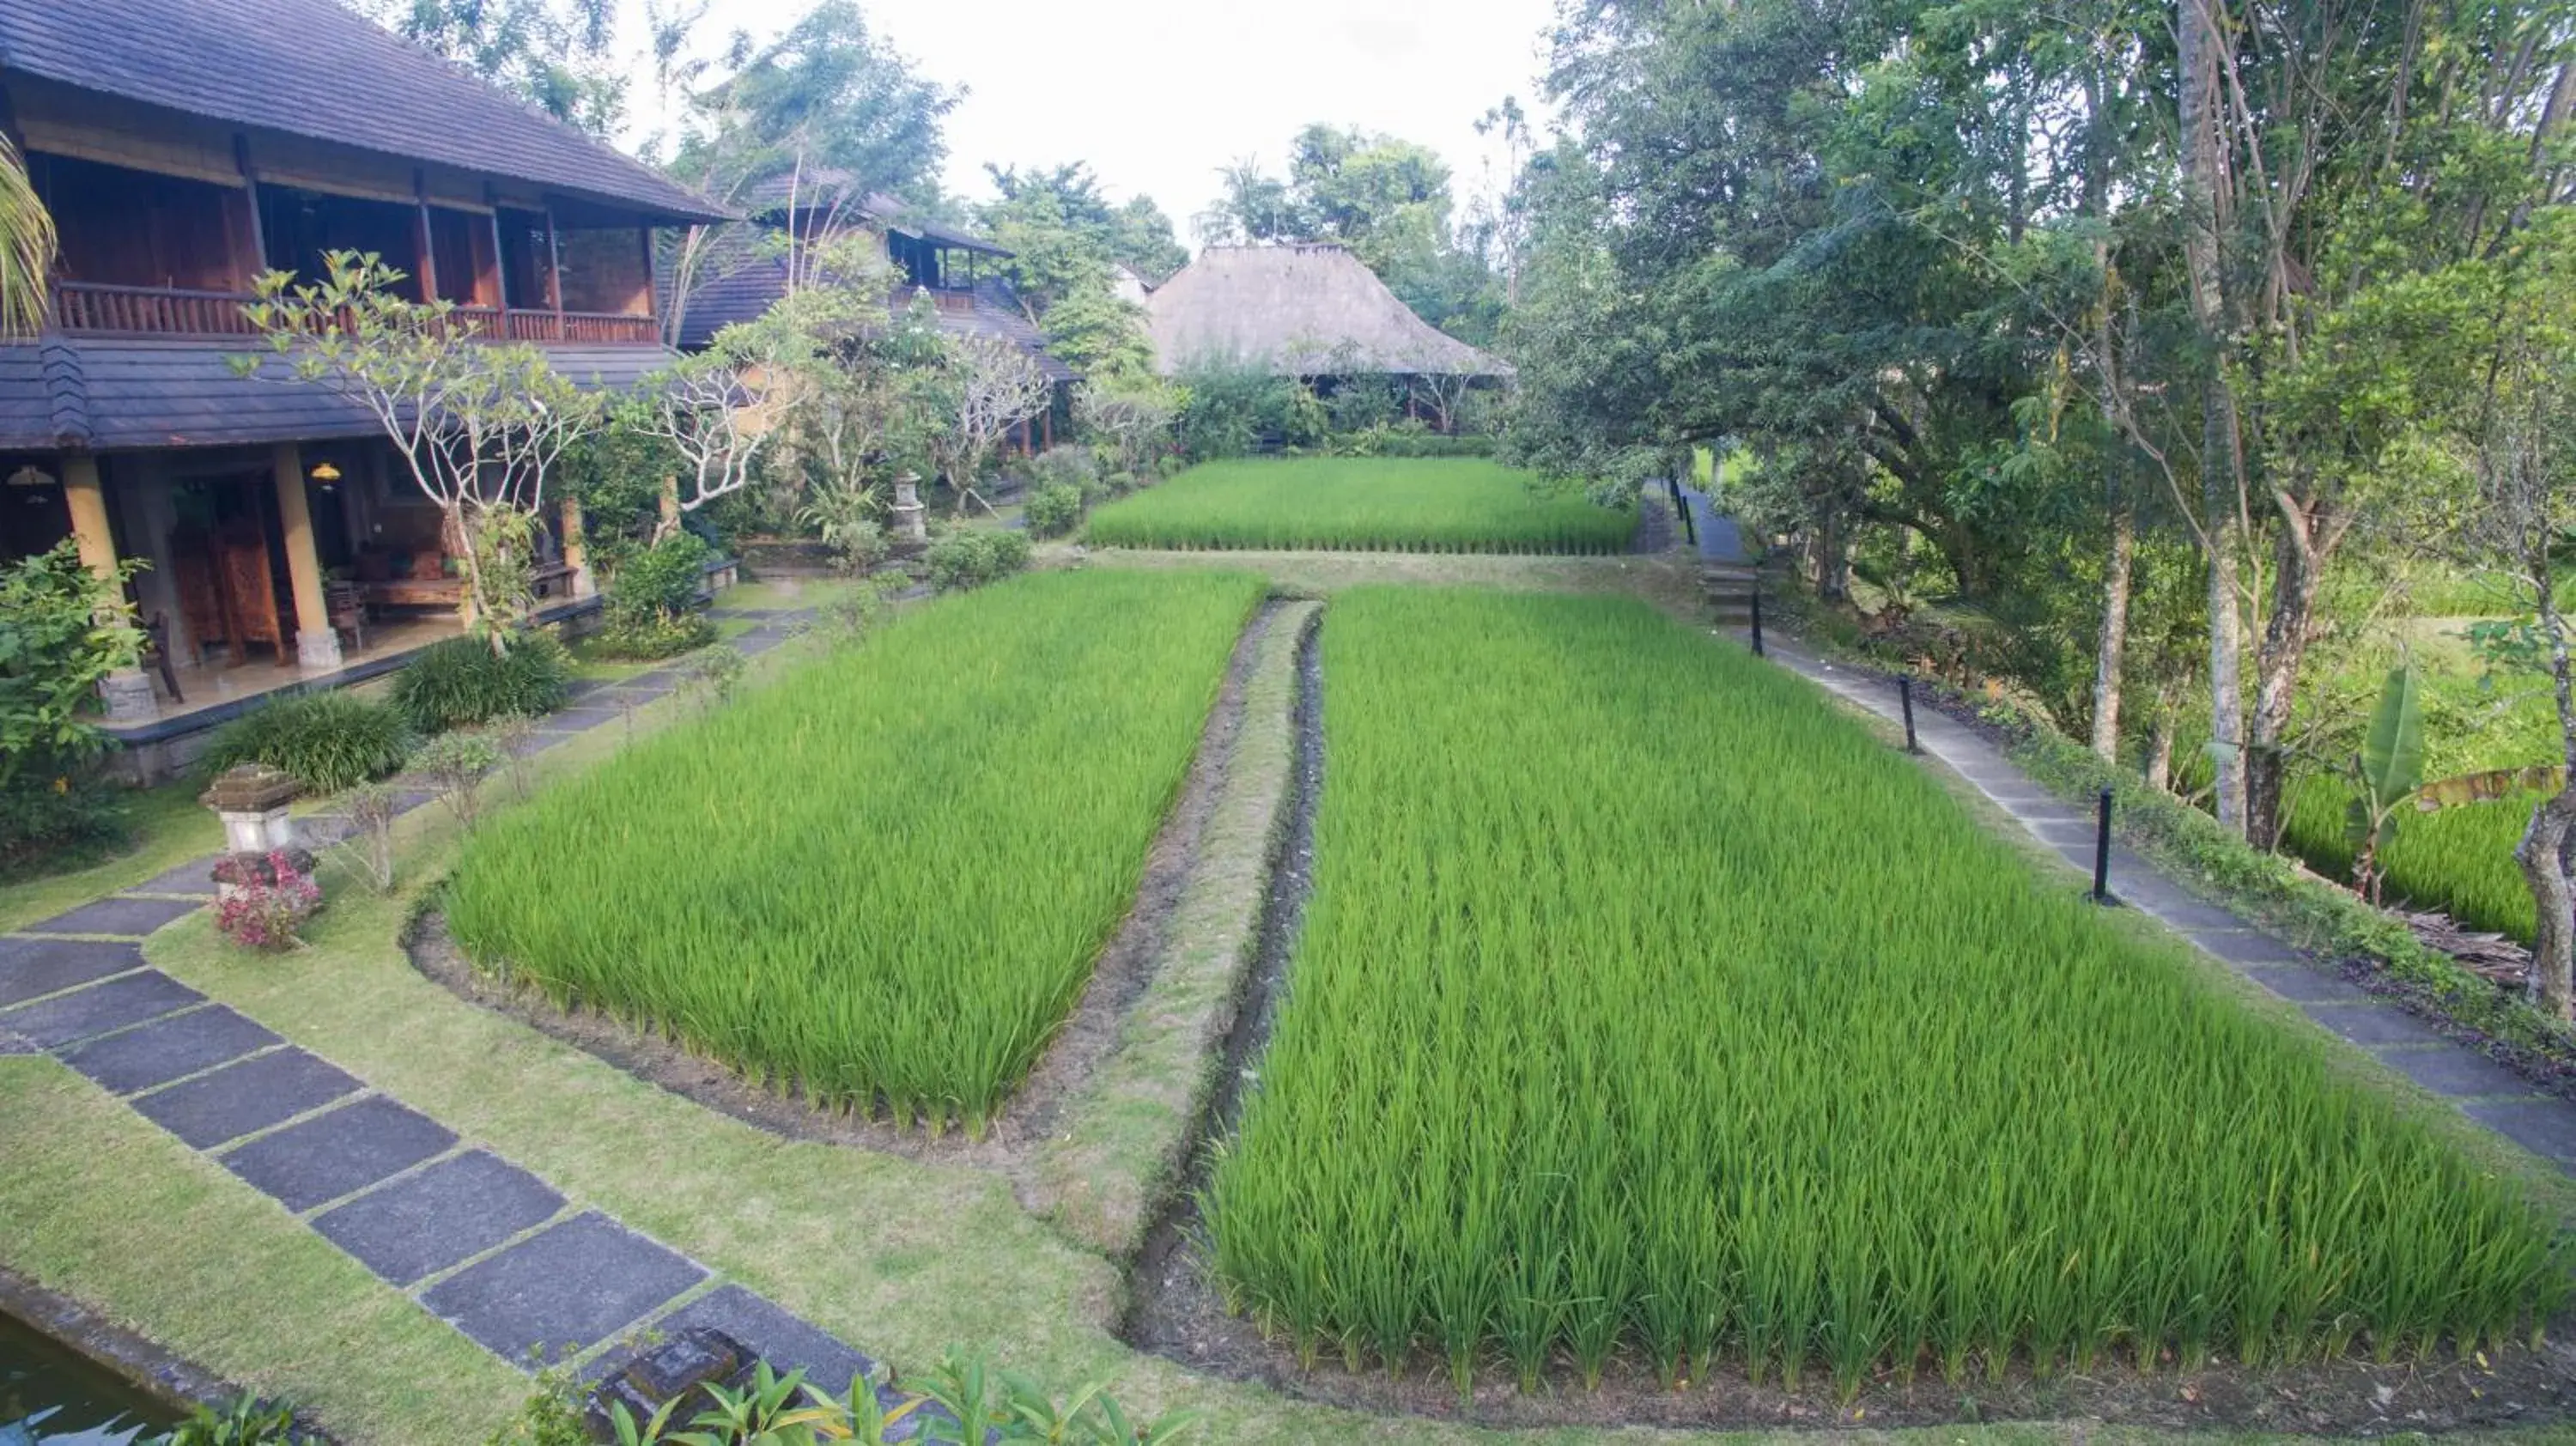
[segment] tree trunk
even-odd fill
[[[2248,822],[2236,553],[2241,530],[2241,458],[2236,402],[2221,356],[2229,331],[2220,242],[2225,221],[2218,58],[2215,48],[2227,34],[2222,0],[2177,0],[2181,169],[2187,212],[2184,249],[2192,316],[2213,363],[2204,398],[2202,523],[2208,555],[2209,676],[2212,706],[2211,748],[2215,770],[2215,800],[2218,819],[2241,834]]]
[[[2175,738],[2171,706],[2159,705],[2152,723],[2145,766],[2145,780],[2148,786],[2160,792],[2171,792],[2171,769]]]
[[[2534,1006],[2553,1019],[2576,1019],[2576,1008],[2571,1008],[2571,975],[2576,973],[2576,933],[2571,933],[2571,907],[2576,907],[2563,856],[2576,832],[2576,795],[2564,788],[2537,809],[2514,855],[2536,905],[2536,928],[2528,986]]]
[[[2136,538],[2135,518],[2114,484],[2110,545],[2105,568],[2103,616],[2097,649],[2097,675],[2094,689],[2091,744],[2094,752],[2106,762],[2117,763],[2126,633],[2131,596]]]
[[[2258,656],[2258,684],[2246,755],[2247,827],[2248,837],[2263,849],[2277,848],[2283,824],[2282,812],[2288,759],[2283,747],[2295,701],[2295,688],[2310,633],[2323,559],[2291,536],[2292,530],[2312,526],[2312,518],[2284,514],[2276,565],[2272,604]]]
[[[1820,599],[1839,603],[1848,599],[1848,550],[1842,518],[1837,512],[1829,511],[1819,522],[1816,534],[1815,561],[1817,589]]]
[[[2561,729],[2562,759],[2569,766],[2563,787],[2538,809],[2514,855],[2535,903],[2537,921],[2529,986],[2534,1006],[2553,1019],[2576,1019],[2576,927],[2567,856],[2576,839],[2576,671],[2571,664],[2564,620],[2555,605],[2551,566],[2545,545],[2532,565],[2538,601],[2538,621],[2550,648],[2554,702]]]
[[[650,543],[656,546],[677,536],[682,526],[682,511],[678,488],[678,478],[674,475],[666,475],[661,481],[659,497],[659,518]]]

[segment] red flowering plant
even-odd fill
[[[241,947],[264,950],[283,950],[300,945],[299,928],[322,906],[322,891],[309,873],[284,851],[275,851],[263,856],[239,856],[219,862],[216,877],[226,888],[217,909],[217,927],[224,936]]]

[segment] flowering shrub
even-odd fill
[[[320,908],[323,895],[311,876],[283,851],[277,851],[260,858],[225,860],[216,867],[216,881],[229,887],[217,910],[217,927],[224,936],[239,946],[263,950],[282,950],[298,945],[300,926]]]

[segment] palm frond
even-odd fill
[[[5,137],[0,137],[0,336],[31,336],[42,329],[51,315],[49,275],[58,244],[54,222],[36,192],[23,158]]]

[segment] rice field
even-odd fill
[[[940,603],[703,718],[647,739],[597,769],[487,823],[470,844],[450,888],[446,912],[455,937],[475,958],[539,985],[556,1000],[605,1009],[780,1087],[793,1083],[819,1102],[981,1130],[1072,1009],[1100,949],[1131,904],[1149,846],[1186,773],[1236,639],[1264,589],[1258,579],[1228,572],[1138,576],[1106,571],[1033,574]]]
[[[1636,523],[1635,511],[1598,507],[1577,492],[1551,489],[1534,476],[1481,459],[1304,458],[1210,462],[1091,513],[1087,540],[1105,547],[1224,550],[1354,550],[1456,553],[1595,554],[1623,552],[1629,547]]]
[[[2372,1089],[2338,1076],[2323,1043],[2253,1013],[2174,947],[2133,937],[1989,836],[1926,776],[1796,681],[1626,599],[1360,589],[1337,597],[1322,631],[1327,753],[1314,892],[1260,1078],[1203,1194],[1214,1270],[1230,1299],[1305,1353],[1387,1365],[1439,1358],[1461,1385],[1500,1369],[1530,1386],[1561,1365],[1594,1382],[1615,1362],[1671,1379],[1732,1359],[1759,1379],[1825,1372],[1848,1393],[1873,1372],[2048,1370],[2220,1350],[2257,1365],[2364,1348],[2383,1356],[2494,1341],[2535,1328],[2567,1290],[2550,1225],[2517,1188],[2474,1166]]]
[[[2501,933],[2528,945],[2536,932],[2536,907],[2512,855],[2545,795],[2523,790],[2495,801],[2455,806],[2432,813],[2401,810],[2395,836],[2383,848],[2385,901],[2444,912],[2473,928]],[[2289,789],[2283,832],[2285,846],[2325,877],[2349,884],[2355,852],[2347,825],[2348,806],[2358,793],[2346,779],[2314,773],[2294,780]]]

